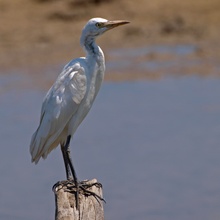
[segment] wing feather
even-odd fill
[[[70,67],[64,69],[62,73],[59,76],[54,84],[48,92],[44,99],[41,111],[40,123],[35,133],[33,134],[30,146],[30,152],[32,156],[32,162],[37,163],[41,157],[46,158],[48,154],[53,149],[60,143],[61,139],[61,134],[64,130],[70,120],[77,111],[86,93],[86,77],[84,68],[77,63]]]

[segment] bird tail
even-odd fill
[[[41,157],[44,159],[46,159],[48,154],[59,145],[59,139],[54,137],[59,136],[59,134],[58,132],[48,138],[47,135],[43,135],[40,125],[39,127],[36,131],[32,136],[30,146],[30,152],[32,159],[30,160],[36,164],[38,163]]]
[[[38,134],[38,129],[32,136],[30,146],[30,152],[32,159],[30,160],[36,164],[38,163],[41,157],[41,154],[39,154],[41,143],[41,141],[42,143],[41,138],[37,138]]]

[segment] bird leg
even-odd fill
[[[76,202],[76,207],[78,210],[79,204],[79,194],[78,185],[78,181],[75,170],[73,166],[73,165],[70,154],[70,144],[71,136],[70,134],[67,138],[65,146],[61,146],[61,148],[63,156],[65,167],[66,171],[67,181],[68,182],[73,180],[76,188],[76,194],[75,192]]]
[[[73,179],[70,169],[69,165],[68,164],[68,160],[65,148],[64,144],[63,146],[62,144],[61,149],[62,153],[65,167],[66,174],[67,180],[69,180]]]
[[[99,203],[100,200],[105,202],[106,201],[95,193],[87,189],[95,185],[101,187],[101,184],[99,183],[91,184],[87,183],[87,181],[78,182],[78,179],[72,162],[70,154],[70,144],[71,136],[70,134],[67,138],[65,145],[61,145],[61,148],[63,156],[65,167],[66,171],[67,181],[58,182],[63,186],[66,186],[67,190],[66,191],[74,194],[75,195],[76,205],[76,209],[79,210],[79,193],[82,192],[83,192],[84,195],[89,196],[94,196]],[[74,185],[72,184],[73,182],[74,184]]]

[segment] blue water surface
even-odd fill
[[[76,133],[71,145],[71,152],[76,170],[80,179],[88,179],[97,178],[103,185],[104,196],[107,202],[104,206],[106,220],[114,219],[127,220],[137,219],[142,220],[205,220],[209,219],[220,220],[220,125],[220,80],[215,78],[184,77],[176,78],[168,77],[160,80],[112,83],[104,83],[91,111]],[[65,173],[61,153],[59,148],[52,152],[45,161],[40,161],[38,165],[30,164],[29,145],[32,134],[38,126],[41,104],[46,91],[36,86],[30,76],[24,75],[12,74],[8,77],[0,75],[0,121],[0,137],[1,143],[0,166],[1,185],[0,194],[0,219],[9,220],[13,219],[24,220],[54,219],[55,208],[52,187],[57,181],[65,179]]]

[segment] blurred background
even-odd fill
[[[73,161],[80,179],[88,179],[97,178],[103,185],[104,196],[107,202],[104,207],[106,220],[114,219],[129,220],[186,220],[220,220],[220,147],[220,78],[220,38],[220,0],[197,0],[193,1],[161,0],[150,1],[146,0],[36,0],[0,0],[0,128],[1,151],[0,162],[1,187],[0,192],[0,219],[9,220],[13,219],[20,220],[54,219],[55,208],[52,187],[56,182],[65,178],[64,166],[59,148],[52,152],[45,161],[40,161],[37,166],[30,163],[29,146],[31,136],[38,125],[42,101],[45,94],[65,64],[71,59],[85,55],[79,44],[81,31],[86,22],[93,17],[103,17],[109,20],[125,19],[130,21],[130,24],[108,32],[96,40],[106,54],[106,72],[105,81],[91,111],[76,133],[71,145]]]

